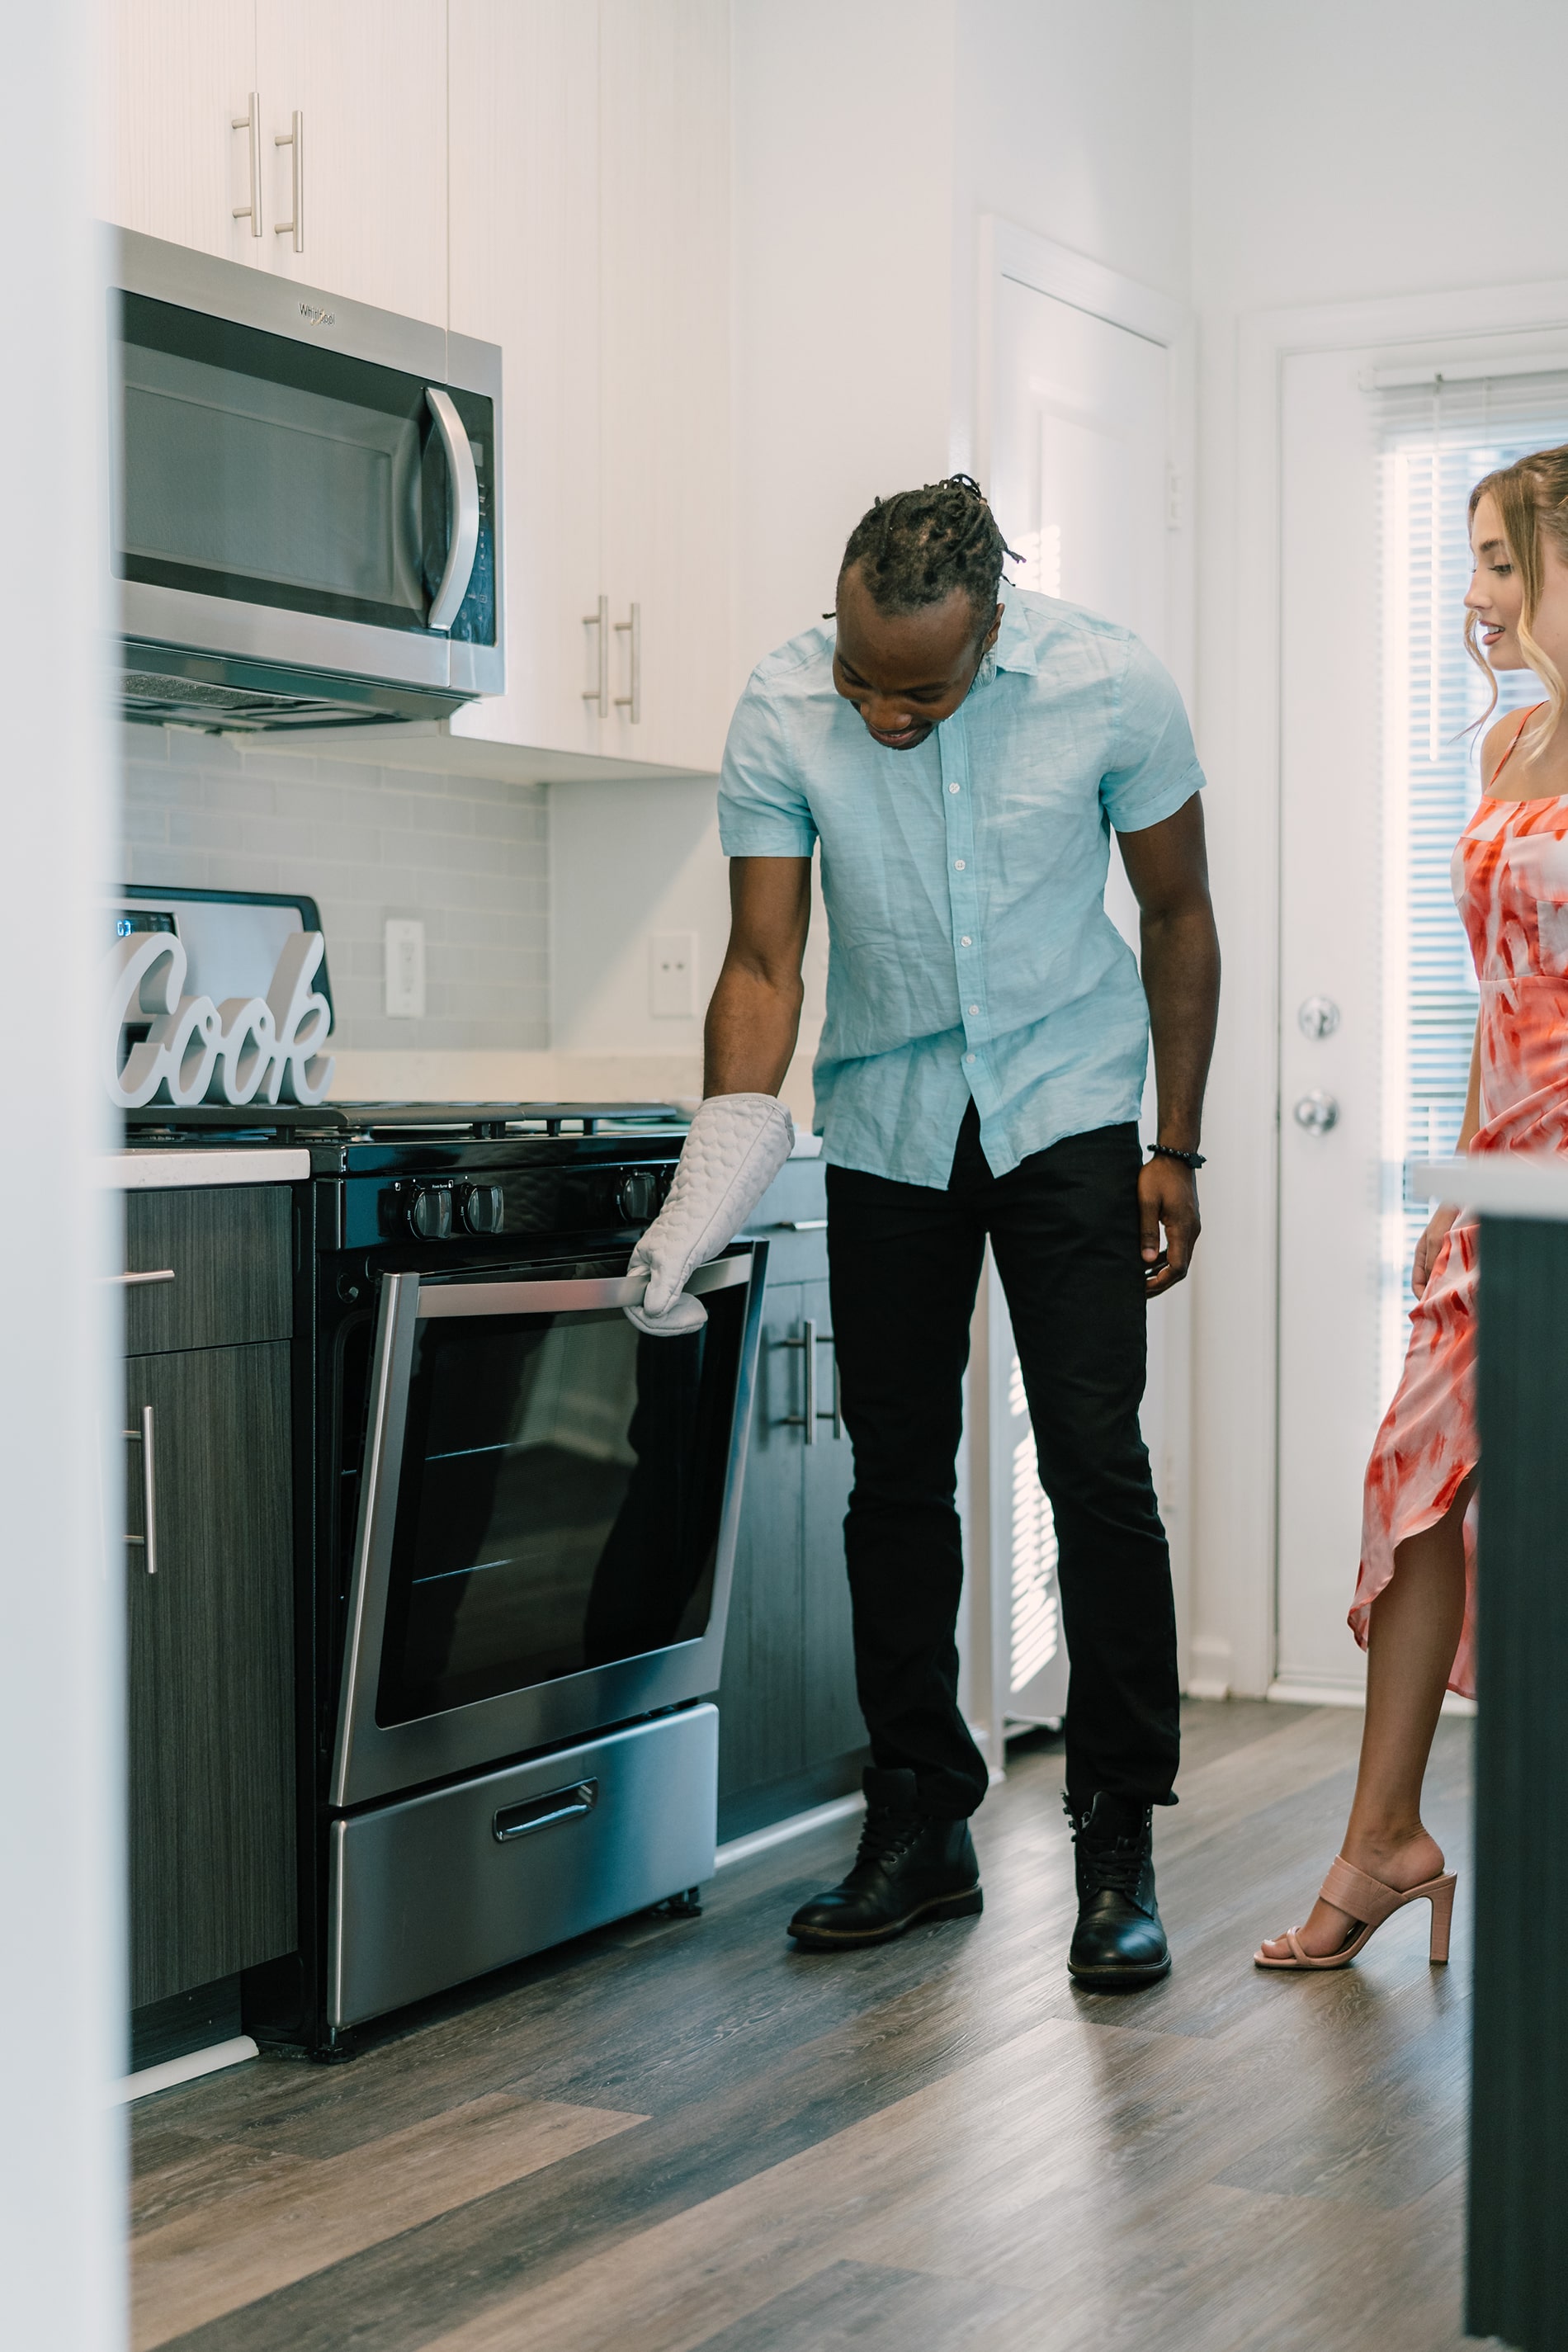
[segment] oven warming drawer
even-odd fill
[[[666,1899],[710,1878],[715,1867],[718,1710],[707,1704],[331,1823],[329,1906],[329,2023],[342,2028],[377,2016]]]

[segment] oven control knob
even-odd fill
[[[500,1184],[474,1184],[468,1187],[462,1198],[461,1212],[464,1224],[469,1233],[479,1236],[500,1233],[504,1213],[504,1192]]]
[[[440,1240],[449,1237],[452,1228],[452,1191],[447,1186],[428,1186],[416,1189],[409,1207],[409,1222],[415,1235],[423,1240]]]
[[[644,1225],[651,1220],[658,1206],[658,1185],[656,1172],[650,1170],[634,1170],[622,1179],[616,1193],[616,1211],[623,1223]]]

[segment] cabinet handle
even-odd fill
[[[798,1220],[778,1220],[772,1230],[803,1233],[826,1230],[828,1222],[826,1217]]]
[[[615,624],[616,634],[629,634],[629,693],[615,698],[615,707],[627,709],[631,724],[640,723],[640,604],[633,603],[628,606],[629,617],[627,621]]]
[[[830,1411],[819,1417],[831,1420],[833,1439],[837,1442],[842,1439],[844,1433],[842,1412],[839,1366],[832,1334],[821,1335],[825,1342],[834,1348],[833,1361],[832,1401]]]
[[[142,1407],[140,1427],[123,1432],[127,1441],[140,1443],[142,1448],[142,1474],[144,1532],[142,1536],[127,1535],[125,1542],[143,1548],[146,1574],[153,1577],[157,1571],[155,1463],[154,1453],[154,1416],[153,1404]]]
[[[291,118],[291,131],[288,134],[275,134],[275,147],[290,147],[291,216],[288,221],[275,224],[275,235],[291,235],[294,251],[302,253],[304,247],[303,224],[303,178],[302,111],[293,110]]]
[[[174,1268],[154,1270],[114,1273],[99,1277],[102,1282],[127,1287],[160,1284],[176,1279]]]
[[[591,1779],[496,1811],[492,1822],[492,1834],[497,1843],[506,1843],[562,1821],[585,1817],[598,1806],[599,1784],[596,1779]]]
[[[817,1410],[816,1361],[817,1340],[816,1326],[812,1318],[803,1318],[801,1337],[785,1339],[778,1343],[782,1348],[804,1350],[804,1409],[801,1414],[782,1416],[779,1426],[801,1426],[805,1444],[816,1443],[816,1422],[820,1416]]]
[[[445,569],[427,614],[426,627],[435,632],[448,632],[458,614],[471,578],[478,547],[480,514],[478,474],[467,433],[451,395],[443,388],[427,386],[425,396],[445,449],[449,481],[449,545]]]
[[[603,719],[609,715],[609,601],[607,595],[600,594],[595,612],[583,616],[584,626],[597,627],[597,684],[583,692],[583,700],[597,705],[597,716]]]
[[[262,192],[259,98],[255,90],[249,93],[247,113],[231,118],[233,130],[247,129],[248,135],[248,182],[250,199],[249,205],[232,208],[235,219],[249,219],[252,237],[260,238],[262,235]]]

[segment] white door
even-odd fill
[[[1363,1479],[1369,1449],[1404,1360],[1411,1251],[1428,1212],[1407,1193],[1407,1162],[1451,1152],[1462,1113],[1476,1005],[1468,953],[1450,895],[1449,856],[1478,789],[1470,723],[1484,709],[1487,688],[1462,648],[1462,601],[1468,576],[1465,507],[1472,481],[1524,448],[1568,437],[1568,398],[1551,376],[1486,378],[1474,345],[1414,366],[1374,350],[1290,355],[1282,370],[1282,455],[1279,1344],[1277,1692],[1283,1696],[1359,1692],[1365,1665],[1345,1625],[1359,1556]],[[1502,680],[1504,708],[1535,698],[1528,677]]]
[[[263,104],[268,268],[306,284],[445,327],[447,309],[447,0],[257,0],[257,74]],[[293,219],[297,194],[301,207],[300,236],[280,231]],[[300,148],[276,142],[292,139],[296,114],[300,118]]]
[[[110,94],[110,136],[100,163],[97,202],[104,216],[127,228],[235,261],[258,262],[266,251],[267,218],[257,238],[249,218],[235,218],[236,209],[251,205],[251,144],[264,136],[261,123],[235,128],[235,117],[247,117],[256,77],[255,0],[115,0],[107,25],[113,46],[113,66],[104,81]]]
[[[989,494],[1002,530],[1023,561],[1008,572],[1023,586],[1085,605],[1134,629],[1162,658],[1171,659],[1171,356],[1168,342],[1113,323],[1091,310],[1002,274],[994,289]],[[1008,1720],[1026,1723],[1061,1716],[1068,1677],[1056,1589],[1056,1546],[1050,1514],[1033,1465],[1033,1441],[1000,1283],[987,1258],[984,1388],[986,1444],[971,1447],[972,1475],[984,1460],[989,1490],[985,1513],[994,1581],[990,1615],[993,1685]],[[1184,1621],[1187,1581],[1187,1431],[1190,1320],[1187,1293],[1180,1288],[1151,1308],[1149,1381],[1142,1421],[1171,1542],[1179,1610]],[[1107,907],[1136,951],[1137,909],[1118,859],[1112,859]],[[1152,1131],[1152,1078],[1145,1101],[1145,1132]]]

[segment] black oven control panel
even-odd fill
[[[522,1236],[562,1235],[644,1229],[658,1213],[673,1180],[674,1158],[660,1163],[615,1163],[478,1170],[472,1175],[447,1171],[390,1180],[350,1178],[345,1181],[343,1245],[354,1249],[410,1243],[434,1246]]]

